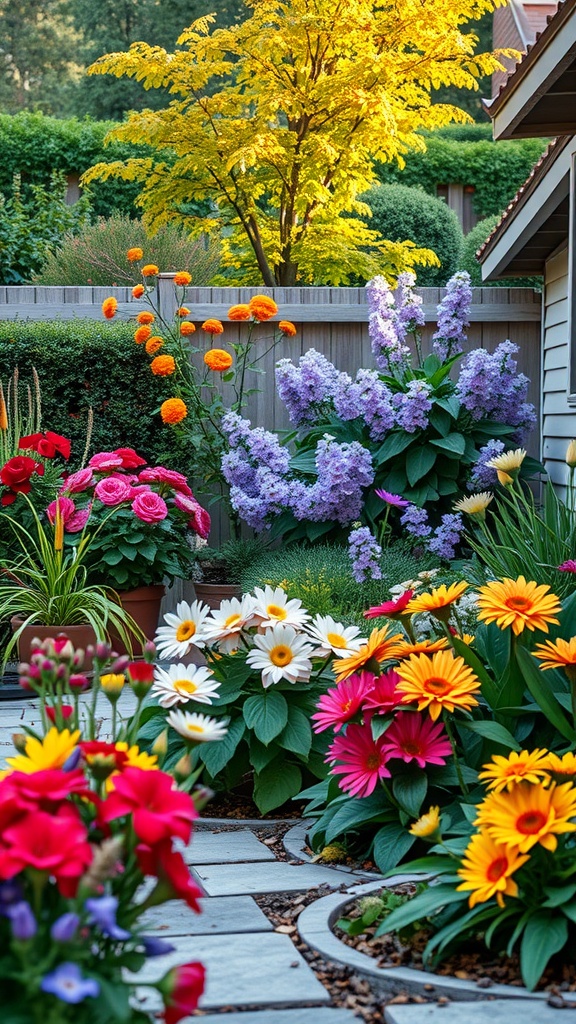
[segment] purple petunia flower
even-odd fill
[[[40,984],[40,989],[44,992],[54,995],[62,1001],[69,1004],[77,1004],[81,1002],[87,997],[95,998],[99,995],[100,987],[96,979],[84,978],[77,964],[70,962],[64,962],[51,972],[45,975]]]
[[[358,527],[351,532],[348,537],[349,555],[352,565],[352,572],[357,582],[362,583],[367,579],[381,579],[382,575],[379,560],[382,555],[382,549],[368,527]]]
[[[176,947],[162,939],[154,936],[139,935],[138,940],[144,948],[145,956],[152,957],[164,955],[175,951]]]
[[[117,925],[116,920],[116,915],[119,903],[118,898],[111,896],[89,897],[85,902],[85,908],[90,914],[90,923],[97,925],[101,932],[109,937],[120,941],[130,938],[131,933]]]
[[[37,931],[37,923],[29,903],[23,900],[11,905],[8,909],[6,913],[10,920],[13,938],[19,941],[27,941],[33,938]]]
[[[53,924],[50,931],[51,938],[56,942],[64,943],[71,942],[75,937],[80,922],[80,918],[78,914],[71,912],[67,912],[60,916]]]
[[[399,495],[393,494],[383,489],[375,489],[375,494],[379,497],[387,504],[396,508],[407,508],[410,504],[410,502]]]

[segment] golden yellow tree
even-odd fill
[[[86,176],[87,181],[112,175],[142,182],[140,200],[146,222],[152,232],[168,221],[181,221],[194,236],[211,229],[220,233],[224,267],[234,268],[234,281],[290,286],[299,282],[346,283],[352,274],[396,273],[422,263],[438,262],[430,251],[383,240],[358,217],[370,212],[359,198],[375,181],[374,162],[402,159],[407,150],[426,148],[419,131],[470,118],[456,107],[432,103],[431,91],[445,84],[477,89],[477,78],[500,67],[496,54],[475,54],[476,36],[464,27],[501,0],[317,0],[247,0],[252,12],[239,26],[214,30],[212,16],[200,19],[181,35],[174,53],[142,43],[134,43],[127,52],[102,56],[89,72],[139,79],[146,88],[166,87],[175,97],[164,109],[135,112],[111,133],[112,138],[152,146],[156,156],[95,165]],[[208,218],[189,212],[198,201],[210,201]]]

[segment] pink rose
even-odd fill
[[[207,539],[211,526],[211,517],[207,510],[202,507],[196,500],[193,495],[190,497],[177,493],[174,498],[175,505],[181,510],[189,513],[190,517],[188,525],[193,530],[203,539]]]
[[[104,504],[108,506],[112,506],[117,505],[130,499],[132,489],[130,483],[120,477],[111,476],[99,481],[96,486],[94,492],[96,497]]]
[[[66,532],[71,533],[81,532],[84,528],[88,520],[92,506],[87,507],[86,509],[76,510],[74,503],[70,498],[63,496],[58,499],[61,514],[63,518],[64,528]],[[57,507],[57,502],[55,501],[50,504],[46,510],[49,521],[53,524],[55,520]]]
[[[147,492],[151,492],[151,487],[147,484],[138,484],[130,487],[130,499],[131,501],[139,494]]]
[[[101,452],[94,455],[89,462],[89,467],[97,471],[101,471],[105,470],[118,468],[123,466],[123,458],[115,452]]]
[[[166,518],[168,514],[168,508],[165,501],[159,495],[152,491],[148,491],[143,493],[138,494],[132,503],[132,509],[138,518],[147,523],[152,524],[160,521]]]
[[[68,493],[78,493],[83,491],[92,485],[94,478],[93,473],[91,468],[87,467],[69,475],[65,480],[62,490]]]
[[[156,482],[170,486],[175,490],[187,495],[191,495],[192,491],[188,484],[185,476],[178,472],[169,470],[161,466],[144,469],[139,476],[140,482]]]
[[[67,497],[63,496],[56,501],[51,502],[47,508],[46,513],[51,524],[54,524],[57,511],[58,504],[65,524],[68,518],[75,513],[75,506],[73,500]]]

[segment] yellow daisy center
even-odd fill
[[[529,835],[533,835],[538,834],[545,825],[547,821],[547,817],[542,811],[532,810],[524,813],[519,816],[515,823],[516,830],[522,834]]]
[[[342,709],[341,707],[342,712],[347,713],[352,705],[352,700],[348,701],[342,705]]]
[[[235,613],[227,617],[226,621],[225,619],[224,628],[229,628],[234,626],[238,624],[241,619],[241,615],[239,613]]]
[[[188,732],[200,734],[204,732],[203,726],[192,724],[186,724],[186,728]]]
[[[424,686],[425,691],[434,695],[435,696],[444,696],[451,692],[452,687],[449,681],[444,678],[432,677],[425,681]]]
[[[327,633],[326,638],[330,646],[336,648],[340,649],[344,649],[347,647],[347,643],[345,639],[342,635],[335,633]]]
[[[486,879],[493,883],[498,881],[505,873],[508,866],[508,862],[506,857],[499,857],[492,861],[488,867],[486,873]]]
[[[198,688],[196,684],[188,679],[184,678],[173,681],[174,688],[177,692],[182,693],[193,694]]]
[[[287,614],[286,608],[275,604],[271,604],[266,607],[267,614],[269,618],[274,618],[282,621],[286,619]]]
[[[288,646],[279,644],[270,650],[270,659],[274,665],[281,667],[290,663],[293,657],[292,651]]]
[[[178,642],[183,642],[188,640],[196,633],[196,624],[191,620],[183,620],[178,627],[176,633],[176,638]]]

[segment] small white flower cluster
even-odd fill
[[[451,615],[449,623],[460,636],[467,634],[474,634],[477,627],[477,592],[468,589],[452,606]],[[441,570],[437,568],[421,571],[414,579],[408,580],[389,589],[389,593],[395,600],[402,596],[407,590],[412,590],[415,595],[434,586],[435,578]],[[414,619],[413,626],[417,640],[421,641],[436,636],[438,631],[438,621],[430,614],[421,613]]]

